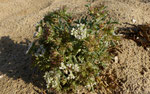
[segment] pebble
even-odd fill
[[[4,77],[4,75],[0,75],[0,79]]]
[[[136,23],[136,20],[134,19],[131,20],[133,21],[131,22]]]
[[[119,61],[118,56],[115,56],[114,61],[115,59],[115,63],[118,63]]]

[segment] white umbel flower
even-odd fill
[[[63,70],[67,68],[64,63],[61,63],[61,67],[60,65],[59,69]]]
[[[73,71],[69,71],[70,73],[68,77],[67,78],[68,80],[73,79],[75,79],[75,77],[73,73],[71,72]]]
[[[55,79],[51,78],[48,78],[47,81],[49,83],[50,83]]]
[[[55,80],[56,81],[52,81],[52,88],[56,88],[58,85],[57,81]]]
[[[87,31],[87,29],[86,29],[84,24],[77,24],[77,29],[73,28],[71,31],[71,36],[72,34],[75,38],[79,39],[83,39],[87,37],[88,36]]]
[[[67,74],[68,74],[68,70],[64,70],[64,73]]]
[[[71,68],[73,65],[74,64],[67,64],[67,67]]]
[[[74,71],[79,72],[79,65],[77,64],[76,63],[73,67]]]

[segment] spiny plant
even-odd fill
[[[78,86],[81,86],[85,88],[90,91],[95,91],[97,87],[99,87],[101,76],[100,78],[101,73],[108,63],[110,63],[113,57],[114,56],[110,54],[110,48],[115,47],[118,37],[115,33],[115,29],[114,24],[117,24],[109,18],[104,6],[99,7],[95,7],[87,6],[88,10],[86,14],[80,18],[76,18],[69,13],[67,13],[65,8],[52,12],[48,13],[40,22],[36,27],[36,31],[34,35],[35,39],[30,46],[27,52],[28,53],[32,54],[32,55],[34,59],[34,65],[44,72],[45,72],[44,78],[47,84],[47,88],[50,89],[54,90],[58,92],[76,92]]]

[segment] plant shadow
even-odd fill
[[[9,77],[14,79],[18,79],[20,78],[27,83],[31,83],[35,86],[39,88],[46,88],[42,86],[44,85],[40,83],[43,82],[44,82],[42,77],[40,76],[41,72],[37,71],[37,69],[36,68],[32,68],[31,66],[32,64],[31,55],[26,55],[25,53],[28,48],[27,44],[31,42],[30,41],[26,39],[26,42],[19,43],[19,44],[14,42],[9,36],[3,36],[5,37],[1,37],[0,42],[0,75],[3,74],[7,75]]]
[[[140,2],[147,3],[149,3],[150,1],[150,0],[140,0]]]
[[[150,47],[150,38],[149,40],[150,32],[150,25],[146,24],[140,25],[136,25],[128,23],[124,23],[128,25],[129,26],[119,28],[117,31],[117,33],[123,35],[124,38],[127,39],[133,40],[138,46],[142,46],[145,50],[147,47]]]

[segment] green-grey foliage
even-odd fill
[[[61,9],[50,13],[44,17],[36,27],[37,29],[34,35],[35,39],[35,41],[31,44],[29,50],[26,52],[32,54],[32,55],[34,59],[34,65],[44,72],[45,72],[44,78],[47,84],[47,88],[50,88],[57,91],[61,91],[68,92],[70,91],[75,92],[77,87],[80,86],[85,87],[87,90],[92,91],[90,90],[95,90],[99,83],[100,76],[101,72],[107,63],[111,62],[112,58],[112,56],[109,51],[110,48],[115,46],[116,44],[116,40],[119,38],[114,34],[115,29],[114,25],[115,23],[109,18],[108,17],[107,12],[103,9],[106,7],[88,7],[88,12],[83,16],[79,18],[75,18],[71,14],[67,13],[65,9]]]

